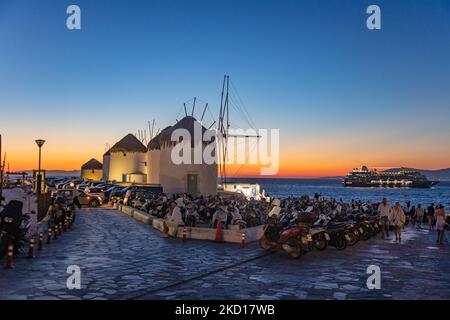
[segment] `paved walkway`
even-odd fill
[[[79,211],[74,229],[52,244],[44,247],[44,251],[31,261],[21,257],[15,258],[15,268],[11,270],[0,269],[0,299],[242,299],[450,299],[450,247],[448,243],[440,246],[434,244],[435,235],[425,230],[412,230],[408,228],[400,245],[390,240],[372,239],[342,251],[330,248],[323,252],[313,252],[297,260],[292,260],[282,252],[267,254],[254,243],[241,250],[237,244],[222,244],[192,240],[185,243],[178,239],[162,237],[159,232],[124,215],[115,210],[103,208],[99,209],[84,209]],[[366,267],[374,264],[381,267],[381,290],[368,290],[366,286]],[[81,270],[81,290],[69,290],[66,286],[67,275],[66,270],[69,265],[78,265]]]

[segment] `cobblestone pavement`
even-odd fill
[[[450,247],[448,243],[440,246],[434,243],[435,235],[425,230],[406,229],[401,245],[391,240],[382,240],[377,237],[341,251],[330,248],[323,252],[312,252],[297,260],[291,260],[284,252],[264,253],[255,242],[242,249],[236,244],[223,244],[190,240],[184,244],[180,239],[165,238],[156,230],[112,209],[84,209],[79,211],[74,228],[50,245],[44,245],[44,251],[31,261],[21,256],[15,258],[13,270],[0,269],[0,299],[323,299],[450,299]],[[369,265],[378,265],[381,269],[381,290],[368,290],[366,286],[367,275],[366,270]],[[78,265],[81,269],[81,290],[68,290],[65,282],[69,276],[66,272],[68,265]]]

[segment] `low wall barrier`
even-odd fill
[[[149,225],[162,232],[168,232],[169,235],[183,239],[183,230],[186,229],[185,239],[209,240],[216,240],[216,229],[196,227],[187,227],[175,225],[163,219],[157,218],[137,209],[120,204],[115,204],[114,207],[119,211],[135,219],[136,220]],[[225,242],[238,243],[242,242],[243,235],[247,243],[259,240],[263,234],[263,225],[255,227],[247,228],[243,229],[239,229],[239,226],[233,226],[229,229],[222,230],[223,240]]]

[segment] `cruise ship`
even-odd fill
[[[429,181],[422,173],[404,168],[399,169],[398,171],[384,171],[370,170],[365,166],[360,167],[362,168],[355,169],[348,173],[348,174],[343,180],[343,185],[347,187],[391,187],[400,188],[404,187],[409,188],[430,188],[439,182],[437,181]]]

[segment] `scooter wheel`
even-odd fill
[[[324,236],[320,235],[314,241],[314,248],[319,251],[322,251],[326,249],[327,247],[327,242]]]
[[[363,233],[361,235],[361,239],[365,241],[369,240],[371,236],[371,234],[370,230],[369,230],[366,228],[365,228]]]
[[[291,245],[285,244],[284,243],[283,248],[291,257],[295,259],[299,259],[302,255],[303,254],[301,246],[297,245]]]
[[[347,244],[345,239],[343,238],[340,238],[336,239],[336,240],[334,245],[337,250],[344,250],[346,248]]]
[[[260,238],[259,243],[262,249],[266,250],[266,251],[271,249],[272,247],[272,246],[271,242],[267,239],[265,235],[263,235],[261,239]]]

